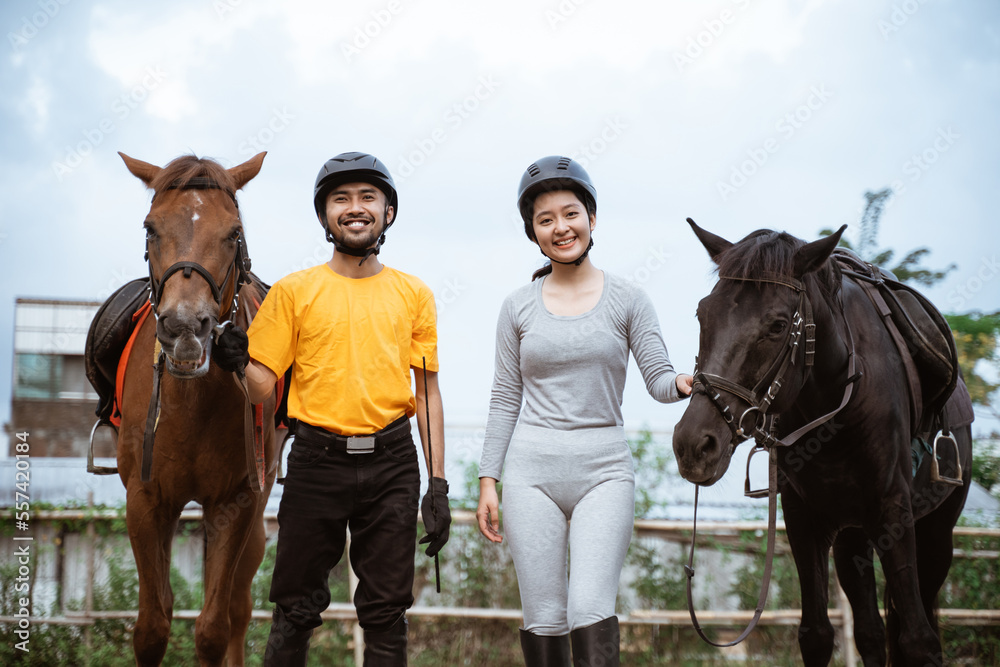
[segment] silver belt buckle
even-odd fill
[[[370,454],[374,452],[376,440],[375,436],[352,436],[347,438],[347,443],[346,450],[348,454]]]

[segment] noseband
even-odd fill
[[[176,262],[165,270],[158,280],[153,276],[151,263],[149,267],[150,283],[150,299],[154,314],[158,315],[158,309],[166,282],[174,273],[183,272],[183,278],[190,278],[193,272],[198,273],[206,281],[212,292],[213,298],[220,308],[219,321],[233,320],[238,309],[239,301],[239,292],[242,285],[251,283],[249,275],[251,263],[240,231],[236,240],[237,246],[233,261],[220,288],[209,271],[199,263],[191,261]],[[231,198],[236,207],[239,218],[239,207],[234,193],[223,187],[216,181],[206,177],[196,177],[184,182],[177,179],[164,189],[217,189],[225,191]],[[236,282],[227,317],[223,317],[223,290],[233,278],[235,273]],[[144,259],[149,262],[148,238]],[[154,193],[153,202],[157,198]]]
[[[720,376],[696,370],[694,374],[694,392],[706,394],[718,411],[732,432],[731,448],[735,449],[740,443],[752,437],[769,446],[776,443],[771,429],[764,428],[767,413],[780,391],[788,368],[795,364],[799,344],[804,334],[805,367],[810,368],[814,364],[816,327],[813,318],[813,311],[803,282],[794,278],[766,279],[736,278],[722,275],[719,279],[773,283],[787,287],[799,293],[799,300],[781,352],[751,391]],[[746,402],[748,406],[736,421],[729,405],[722,400],[720,389],[736,396]],[[743,427],[746,416],[756,414],[749,428]],[[765,384],[768,378],[772,378],[769,384]]]

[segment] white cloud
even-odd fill
[[[52,98],[52,90],[48,83],[40,77],[36,75],[31,77],[31,84],[23,98],[18,105],[19,112],[25,117],[26,126],[37,135],[43,134],[47,127],[50,115],[49,111]]]
[[[190,89],[189,81],[212,53],[223,51],[231,44],[233,36],[255,21],[268,10],[249,4],[243,5],[233,0],[220,0],[213,5],[202,3],[186,7],[179,5],[161,6],[162,16],[154,16],[116,11],[105,6],[94,7],[91,16],[91,30],[88,43],[90,56],[101,69],[120,82],[127,95],[136,98],[141,96],[146,112],[152,116],[176,123],[200,112],[199,101]],[[151,70],[162,73],[151,86]],[[228,7],[233,11],[219,12],[216,5]]]

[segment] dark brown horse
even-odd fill
[[[694,396],[674,432],[674,449],[682,476],[697,485],[711,485],[723,476],[738,443],[753,432],[777,455],[777,480],[786,528],[801,585],[802,607],[799,642],[805,666],[828,665],[834,646],[834,631],[828,616],[828,560],[832,545],[837,574],[852,606],[857,647],[866,667],[886,664],[886,630],[879,612],[872,553],[877,553],[885,575],[889,654],[894,664],[922,667],[941,664],[942,654],[935,616],[937,594],[946,577],[952,557],[952,529],[964,505],[970,477],[971,443],[969,420],[952,420],[954,442],[939,453],[954,472],[957,455],[965,474],[958,486],[931,480],[930,453],[915,466],[911,446],[916,424],[928,422],[912,405],[903,357],[863,287],[846,276],[830,257],[843,231],[809,244],[784,233],[761,230],[734,244],[689,223],[719,269],[719,283],[699,304],[700,347]],[[972,409],[964,385],[960,380],[947,406]],[[761,413],[780,416],[773,430]]]
[[[213,161],[184,155],[162,168],[122,155],[128,170],[155,192],[144,222],[150,275],[152,312],[137,329],[123,381],[117,457],[119,475],[127,490],[127,528],[139,575],[139,613],[133,640],[137,665],[159,665],[166,653],[174,601],[169,582],[171,544],[182,508],[193,499],[203,507],[206,535],[204,574],[205,602],[195,625],[196,650],[201,665],[244,665],[245,635],[252,612],[250,585],[264,553],[263,511],[274,477],[274,398],[258,409],[256,445],[260,462],[248,466],[246,398],[236,377],[211,363],[212,334],[218,324],[230,319],[245,329],[265,293],[250,276],[242,224],[234,193],[259,173],[264,153],[228,171]],[[153,450],[144,452],[144,440]]]

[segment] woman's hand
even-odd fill
[[[682,396],[689,396],[693,388],[693,376],[688,374],[678,374],[675,381],[679,392]]]
[[[490,542],[499,543],[504,539],[499,532],[499,502],[496,487],[497,480],[490,477],[481,477],[480,482],[480,499],[476,514],[480,531]]]

